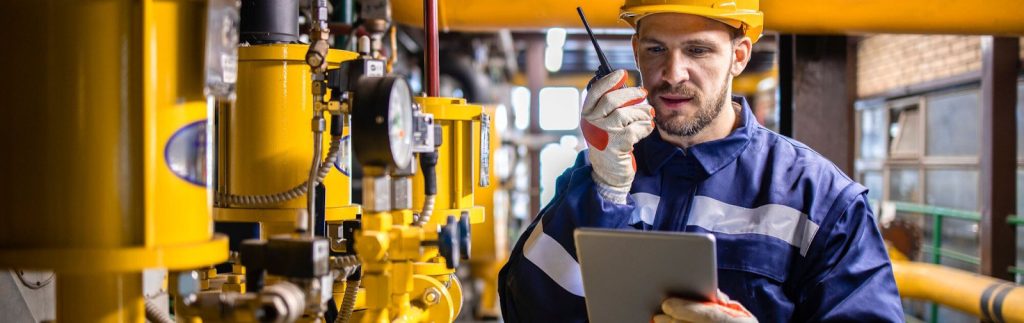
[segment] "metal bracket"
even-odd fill
[[[479,187],[485,187],[489,185],[490,169],[490,116],[485,113],[481,113],[480,118],[480,156]]]

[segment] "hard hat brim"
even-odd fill
[[[717,20],[737,28],[738,25],[742,25],[746,36],[754,42],[758,40],[763,32],[763,13],[758,11],[748,10],[723,9],[684,5],[662,4],[657,5],[644,5],[621,8],[620,20],[624,21],[634,28],[636,28],[638,20],[650,15],[660,13],[674,13],[691,14]]]

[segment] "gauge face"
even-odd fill
[[[396,165],[401,168],[408,166],[412,159],[412,132],[413,128],[412,113],[412,98],[411,91],[407,83],[402,78],[396,78],[389,95],[389,102],[387,122],[389,142],[393,159]]]

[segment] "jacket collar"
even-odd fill
[[[650,174],[656,174],[660,172],[662,167],[671,162],[676,163],[695,164],[691,161],[696,161],[696,166],[707,175],[711,175],[723,168],[737,158],[750,142],[751,135],[758,125],[750,108],[747,101],[742,96],[733,96],[732,101],[741,104],[741,126],[724,138],[698,144],[685,149],[676,146],[663,140],[657,132],[653,133],[644,140],[639,143],[642,157]]]

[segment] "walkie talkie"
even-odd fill
[[[600,65],[595,73],[595,76],[587,83],[587,89],[589,89],[594,82],[607,75],[613,71],[606,57],[594,35],[581,7],[577,7],[577,11],[588,34],[592,42],[598,57]]]

